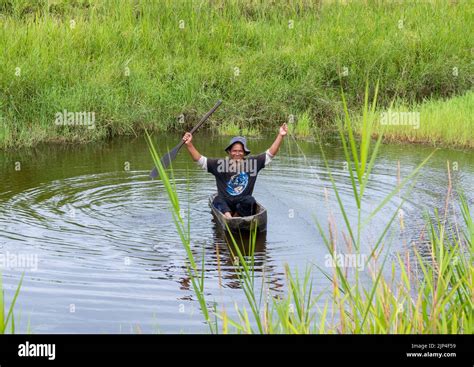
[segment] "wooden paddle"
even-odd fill
[[[180,140],[182,141],[170,151],[161,158],[161,162],[164,168],[167,168],[172,160],[176,158],[178,152],[184,144],[184,140]],[[221,104],[223,102],[219,99],[212,109],[206,113],[196,126],[189,132],[193,135],[199,128]],[[158,171],[156,167],[154,167],[149,176],[153,179],[158,176]]]

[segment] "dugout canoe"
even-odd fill
[[[257,231],[260,232],[266,231],[267,225],[267,211],[265,207],[257,202],[257,212],[255,215],[244,217],[240,217],[226,218],[223,213],[213,206],[213,201],[217,194],[214,194],[209,197],[209,205],[211,209],[212,214],[216,222],[219,226],[225,230],[228,228],[231,232],[249,231],[255,227],[252,226],[257,226]]]

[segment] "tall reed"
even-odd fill
[[[2,276],[0,272],[0,334],[6,334],[9,330],[11,334],[15,334],[15,321],[14,310],[15,304],[19,294],[23,279],[23,274],[8,308],[5,300],[5,296],[3,286]]]

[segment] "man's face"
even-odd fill
[[[243,147],[244,146],[240,143],[236,143],[234,144],[233,144],[229,151],[229,157],[233,160],[239,160],[243,159],[245,155]]]

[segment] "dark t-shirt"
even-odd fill
[[[266,154],[263,153],[257,156],[250,156],[241,161],[240,165],[232,164],[234,162],[228,158],[215,159],[209,158],[207,160],[207,170],[215,176],[219,196],[233,200],[248,195],[252,195],[258,173],[265,165]]]

